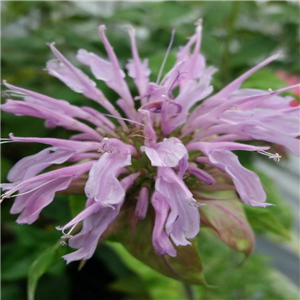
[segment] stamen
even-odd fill
[[[71,227],[71,228],[66,234],[64,228],[62,231],[63,234],[61,238],[60,244],[63,246],[67,246],[67,245],[66,239],[72,238],[74,236],[71,234],[72,232],[78,224],[79,222],[75,224]]]
[[[162,74],[164,68],[169,54],[172,46],[173,44],[175,33],[175,29],[173,29],[171,34],[171,38],[166,52],[161,66],[159,72],[156,82],[157,86],[159,84]]]
[[[0,204],[5,200],[3,199],[10,198],[10,196],[6,193],[4,193],[3,195],[2,193],[0,200]]]
[[[72,237],[71,233],[78,224],[77,222],[76,224],[74,224],[68,232],[69,233],[65,233],[65,229],[62,230],[63,236],[68,236]]]
[[[178,73],[177,75],[170,86],[167,92],[167,94],[171,99],[170,95],[171,97],[171,92],[174,86],[179,79],[180,76],[184,74],[188,74],[188,72],[181,72],[181,74],[178,70],[174,70]]]
[[[140,122],[125,118],[121,117],[119,117],[112,115],[104,113],[100,113],[103,115],[117,119],[127,121],[132,123],[137,124],[141,126],[145,126],[144,124],[140,123]]]
[[[146,138],[142,135],[138,134],[133,134],[128,137],[139,137],[143,138],[148,139]]]
[[[261,154],[269,157],[269,159],[273,159],[275,162],[279,162],[281,158],[281,156],[277,153],[273,154],[265,151],[263,150],[258,150],[260,151],[256,151]]]
[[[149,111],[153,113],[161,113],[163,101],[153,101],[148,103],[147,103],[140,107],[138,111],[142,113],[144,112],[142,111]]]
[[[17,141],[8,140],[6,141],[0,141],[0,144],[13,143]]]
[[[105,152],[106,152],[111,154],[115,152],[114,151],[113,147],[109,144],[109,140],[108,138],[104,138],[102,141],[101,145],[102,147],[102,151]],[[106,141],[108,142],[105,142]]]
[[[129,133],[129,137],[137,137],[135,136],[140,137],[144,138],[143,133],[145,132],[142,130],[137,130],[135,131],[130,134]]]
[[[203,19],[201,18],[197,20],[194,24],[196,26],[202,26],[203,24]]]
[[[16,141],[14,141],[10,138],[0,138],[0,144],[10,143],[14,142]]]
[[[207,203],[202,203],[198,202],[193,198],[189,199],[188,201],[191,206],[198,207],[205,206],[206,204]]]
[[[103,145],[103,149],[99,148],[97,148],[97,152],[101,154],[108,153],[110,154],[114,153],[112,149],[109,144],[104,143]]]
[[[4,90],[6,91],[2,91],[2,96],[5,98],[11,98],[13,99],[18,98],[22,99],[28,95],[25,94],[17,91],[11,90]]]
[[[36,187],[30,190],[23,193],[19,193],[15,195],[11,195],[15,192],[11,193],[9,191],[1,195],[0,202],[1,204],[5,198],[14,198],[20,196],[25,195],[34,191],[52,182],[53,181],[57,180],[55,179],[53,179]]]

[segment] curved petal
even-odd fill
[[[166,167],[176,167],[181,159],[188,153],[185,147],[179,139],[173,137],[171,138],[165,138],[163,141],[156,144],[152,147],[142,146],[140,151],[145,151],[147,155],[151,162],[151,166]]]

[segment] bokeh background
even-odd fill
[[[177,48],[186,42],[186,38],[193,34],[193,22],[202,17],[204,21],[202,51],[209,65],[213,65],[219,69],[212,82],[216,91],[249,68],[272,54],[282,51],[283,57],[255,74],[244,83],[244,87],[274,89],[286,86],[287,82],[298,82],[300,73],[299,58],[300,41],[299,36],[300,25],[299,2],[285,1],[187,1],[137,2],[115,1],[108,2],[68,1],[1,1],[2,25],[1,77],[11,83],[78,104],[90,101],[71,91],[56,79],[48,75],[43,69],[47,60],[54,59],[45,43],[55,41],[57,48],[76,64],[75,57],[77,49],[84,48],[105,57],[105,53],[97,33],[97,25],[106,24],[107,34],[123,66],[130,57],[130,45],[125,28],[129,23],[136,27],[140,56],[148,58],[154,82],[168,44],[172,28],[176,28],[175,41],[167,63],[166,70],[174,63]],[[187,295],[181,283],[158,274],[133,258],[121,247],[113,243],[102,243],[91,260],[79,271],[77,262],[67,265],[58,257],[66,251],[63,247],[53,255],[51,251],[57,244],[61,234],[54,227],[63,224],[71,218],[72,210],[76,210],[76,197],[57,196],[55,201],[45,209],[38,221],[32,226],[14,224],[15,216],[9,215],[10,200],[3,201],[2,210],[2,300],[27,300],[27,286],[39,280],[36,292],[36,300],[119,299],[200,299],[223,300],[227,299],[254,300],[299,299],[299,251],[297,235],[297,213],[292,214],[299,209],[299,190],[297,184],[297,176],[299,161],[294,158],[285,162],[276,174],[278,182],[284,182],[284,178],[289,178],[289,189],[283,198],[278,188],[264,172],[274,177],[274,169],[264,160],[251,162],[247,156],[245,163],[250,167],[262,170],[260,175],[268,193],[268,200],[278,205],[274,208],[269,208],[270,214],[263,213],[251,221],[258,237],[256,252],[240,267],[240,256],[217,240],[213,234],[202,231],[199,243],[206,279],[214,287],[210,288],[193,286],[193,295]],[[41,120],[2,114],[2,138],[11,132],[18,136],[38,136],[67,137],[65,131],[59,128],[50,130],[45,128]],[[23,144],[4,144],[2,148],[2,182],[6,181],[6,175],[10,167],[21,158],[42,149],[41,145]],[[116,95],[99,84],[109,99],[115,101]],[[293,97],[299,100],[296,90]]]

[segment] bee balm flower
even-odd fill
[[[100,239],[119,214],[126,203],[135,206],[135,215],[142,223],[151,208],[154,212],[154,221],[152,241],[155,251],[160,255],[177,256],[177,246],[187,246],[200,231],[199,186],[210,186],[212,190],[219,190],[224,184],[216,174],[223,173],[235,188],[241,201],[252,206],[268,206],[265,193],[258,177],[255,173],[242,166],[234,150],[258,152],[276,161],[280,158],[279,154],[266,152],[270,146],[255,146],[240,142],[258,141],[280,144],[299,156],[299,107],[289,107],[290,98],[278,95],[296,86],[266,91],[239,88],[243,81],[256,71],[276,59],[277,55],[272,56],[242,75],[217,93],[211,96],[213,89],[210,83],[215,68],[206,66],[205,59],[200,51],[202,24],[197,21],[195,33],[179,51],[173,68],[160,81],[161,71],[157,83],[150,82],[148,61],[140,59],[136,45],[134,28],[129,28],[132,56],[127,65],[127,75],[132,78],[139,94],[132,95],[125,79],[126,73],[122,70],[114,51],[106,36],[104,24],[99,27],[99,34],[109,58],[103,58],[86,50],[80,49],[76,58],[83,64],[89,67],[94,77],[103,82],[118,95],[117,107],[113,106],[93,80],[74,65],[56,49],[54,43],[48,44],[56,59],[47,63],[48,74],[56,77],[74,91],[97,103],[108,112],[100,113],[96,109],[86,106],[79,107],[62,100],[56,99],[3,82],[10,91],[4,92],[8,99],[1,107],[3,111],[20,116],[29,116],[44,119],[47,127],[62,127],[73,132],[68,139],[36,137],[17,137],[11,134],[7,140],[24,143],[41,143],[49,146],[38,153],[22,159],[9,171],[7,184],[2,184],[4,192],[2,199],[16,197],[10,213],[19,214],[17,222],[21,224],[30,224],[37,220],[43,208],[52,202],[57,192],[64,191],[71,194],[74,186],[81,185],[86,196],[85,209],[65,225],[57,229],[62,230],[64,243],[68,239],[69,246],[77,250],[64,257],[68,262],[91,258]],[[188,175],[200,184],[193,185],[186,179]],[[21,100],[12,99],[16,93]]]

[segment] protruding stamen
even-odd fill
[[[137,121],[132,120],[127,118],[120,117],[109,114],[103,113],[101,113],[102,115],[114,118],[120,120],[128,121],[128,122],[142,126],[146,126],[145,125]]]
[[[72,232],[78,224],[79,223],[77,223],[73,225],[70,230],[66,233],[65,232],[64,228],[62,231],[63,235],[62,235],[60,243],[62,246],[66,246],[67,244],[66,239],[72,238],[74,236],[71,234]]]
[[[129,135],[130,139],[132,137],[138,137],[145,138],[143,134],[144,133],[143,130],[138,130],[134,132]]]
[[[97,152],[103,154],[103,153],[107,153],[111,154],[114,153],[113,149],[109,143],[109,139],[107,138],[103,138],[103,139],[101,143],[101,147],[97,148]]]
[[[10,198],[9,194],[7,193],[5,193],[1,195],[0,202],[1,203],[5,200],[3,199]]]
[[[188,72],[179,72],[178,70],[174,70],[178,73],[177,74],[175,78],[168,89],[167,94],[170,99],[173,99],[172,92],[173,89],[175,85],[179,80],[179,77],[184,74],[188,74]]]
[[[173,29],[171,34],[171,38],[166,52],[161,66],[159,72],[156,82],[156,84],[159,84],[162,74],[164,68],[168,57],[172,46],[173,44],[175,33],[175,29]]]
[[[275,91],[271,88],[269,88],[268,91],[270,94],[276,94],[277,93],[276,89]]]
[[[101,148],[97,148],[97,152],[101,154],[106,153],[112,154],[113,152],[112,148],[108,144],[104,143],[102,147],[102,150]]]
[[[194,24],[196,26],[202,26],[203,22],[203,19],[201,18],[197,20]]]
[[[21,99],[22,99],[28,95],[25,94],[17,91],[11,90],[4,90],[6,91],[2,91],[2,95],[4,98]]]
[[[20,196],[25,195],[34,191],[52,182],[56,180],[56,179],[57,178],[53,179],[42,184],[30,190],[23,193],[19,193],[15,195],[11,195],[15,192],[12,193],[9,191],[1,195],[0,202],[1,204],[2,202],[5,198],[14,198]]]
[[[72,237],[71,233],[77,225],[79,223],[75,223],[77,224],[74,224],[68,232],[69,233],[65,233],[65,229],[62,230],[63,236],[64,236],[68,237],[66,236]]]
[[[188,199],[190,205],[195,207],[199,207],[207,205],[205,204],[207,203],[202,203],[198,202],[193,198],[189,198],[191,199]]]
[[[0,138],[0,144],[10,143],[17,142],[15,141],[14,141],[9,138]]]
[[[275,162],[279,162],[281,158],[281,156],[277,153],[273,154],[265,151],[263,150],[259,150],[261,151],[256,151],[261,154],[269,157],[269,159],[273,159]]]

